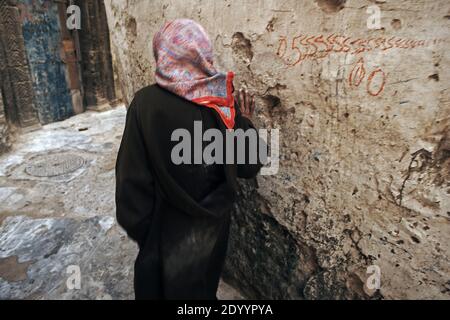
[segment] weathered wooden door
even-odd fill
[[[66,77],[65,65],[62,60],[61,35],[61,29],[56,2],[49,0],[20,0],[20,4],[23,33],[33,84],[35,99],[35,103],[39,116],[40,122],[44,124],[65,119],[73,115],[73,110],[70,91]]]

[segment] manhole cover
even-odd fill
[[[84,165],[85,161],[82,157],[77,155],[71,154],[55,154],[51,155],[46,155],[40,156],[32,160],[34,162],[25,168],[25,172],[30,175],[38,177],[53,177],[62,175],[70,173],[80,168]]]

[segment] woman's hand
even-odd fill
[[[254,95],[250,95],[248,91],[246,90],[240,89],[237,95],[238,101],[242,115],[243,116],[249,119],[251,119],[255,110],[255,102]]]

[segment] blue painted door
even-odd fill
[[[41,123],[44,124],[65,119],[73,115],[73,111],[70,92],[66,79],[65,66],[61,59],[61,31],[58,13],[57,4],[50,0],[20,0],[19,2],[25,46],[27,52],[35,94],[35,103]]]

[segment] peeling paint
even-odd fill
[[[70,92],[66,81],[65,66],[61,59],[60,46],[61,37],[58,17],[57,4],[49,1],[37,0],[21,0],[21,6],[23,21],[23,35],[33,82],[34,94],[35,102],[41,123],[45,124],[51,122],[63,120],[73,115],[72,102]]]

